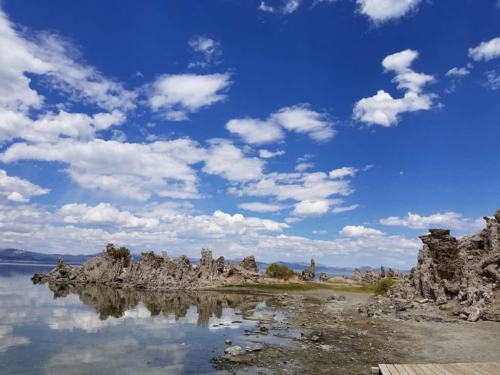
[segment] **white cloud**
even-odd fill
[[[365,237],[382,236],[386,235],[384,233],[378,230],[364,227],[365,226],[347,226],[342,229],[339,233],[341,237]]]
[[[355,205],[352,205],[344,207],[336,207],[331,211],[335,214],[341,213],[344,212],[351,211],[359,207],[359,205],[357,204],[353,204]]]
[[[354,190],[351,188],[349,180],[332,180],[326,173],[320,172],[312,173],[293,173],[289,174],[271,173],[264,176],[257,182],[251,182],[239,188],[233,187],[228,190],[237,196],[254,196],[258,197],[271,196],[276,197],[277,200],[282,201],[290,199],[297,201],[313,201],[324,200],[333,195],[341,195],[345,196],[351,194]],[[333,206],[334,201],[330,198],[329,200]],[[342,203],[340,201],[335,203]]]
[[[482,61],[480,60],[488,61],[500,57],[500,36],[489,41],[480,43],[478,46],[469,49],[469,57],[476,61]]]
[[[262,176],[262,172],[265,162],[258,158],[245,157],[241,150],[229,142],[221,140],[212,140],[211,146],[205,159],[205,165],[203,171],[210,174],[220,175],[229,181],[238,182],[256,180]]]
[[[59,213],[63,218],[63,222],[74,224],[78,223],[85,224],[108,225],[122,226],[128,228],[135,228],[139,227],[154,228],[158,226],[160,220],[154,219],[139,218],[127,211],[120,211],[115,207],[108,203],[101,203],[94,207],[83,204],[68,204],[61,207]]]
[[[418,56],[418,52],[410,50],[407,50],[388,56],[383,60],[382,64],[387,71],[394,71],[396,75],[392,82],[398,83],[398,88],[404,90],[406,94],[401,98],[395,99],[388,93],[380,89],[376,95],[368,98],[364,98],[357,102],[354,107],[353,114],[354,119],[364,122],[370,125],[375,124],[389,127],[398,124],[400,114],[407,112],[412,112],[431,109],[433,104],[433,99],[437,96],[429,93],[422,93],[423,87],[435,81],[433,76],[415,72],[410,67],[412,63]]]
[[[305,200],[300,202],[295,205],[295,209],[292,213],[296,216],[302,217],[319,216],[326,214],[329,210],[330,204],[327,200],[319,200],[313,201],[309,200]]]
[[[270,13],[274,13],[275,11],[274,7],[270,6],[267,6],[263,0],[258,8],[259,10]]]
[[[281,156],[285,154],[285,151],[281,150],[278,150],[274,152],[264,149],[260,149],[262,150],[259,150],[259,157],[267,159],[268,158],[272,158],[276,156]]]
[[[258,212],[262,213],[265,212],[276,212],[281,210],[285,208],[286,206],[278,204],[271,204],[260,202],[246,202],[248,203],[243,203],[238,205],[239,208],[249,211]]]
[[[230,74],[224,74],[199,75],[191,74],[165,75],[158,77],[151,85],[149,91],[149,103],[152,110],[156,112],[164,112],[166,118],[173,121],[179,121],[186,120],[188,114],[196,112],[203,108],[208,107],[218,102],[224,101],[227,97],[224,92],[231,85]]]
[[[306,170],[314,167],[314,163],[299,163],[295,168],[296,171],[301,172],[305,171]]]
[[[179,139],[171,141],[161,141],[148,144],[124,143],[113,141],[94,140],[86,142],[81,142],[68,139],[62,139],[57,144],[45,143],[32,144],[22,143],[16,143],[0,155],[0,160],[8,163],[23,160],[36,160],[65,163],[69,166],[64,170],[75,182],[85,188],[93,190],[99,189],[121,196],[141,200],[148,200],[153,193],[164,197],[187,198],[196,198],[200,196],[197,190],[197,178],[195,170],[191,169],[190,164],[201,162],[206,155],[206,150],[202,149],[197,143],[187,139]]]
[[[492,70],[485,73],[486,81],[484,84],[484,86],[492,90],[496,90],[500,88],[500,75],[497,71],[493,70]]]
[[[349,176],[354,177],[357,172],[357,169],[350,167],[344,167],[334,170],[333,170],[329,173],[329,177],[332,179],[337,179]]]
[[[322,142],[330,140],[335,134],[333,127],[333,123],[326,114],[322,114],[311,110],[307,104],[302,104],[283,108],[276,112],[271,114],[267,120],[263,120],[249,118],[243,119],[234,119],[228,122],[226,127],[230,132],[238,135],[245,142],[251,144],[262,144],[280,141],[284,136],[282,129],[308,135],[314,140],[318,142]]]
[[[6,171],[0,169],[0,199],[5,199],[9,201],[20,203],[24,203],[29,202],[32,196],[38,196],[48,194],[50,191],[50,189],[45,189],[26,180],[21,179],[17,177],[8,176]]]
[[[311,110],[308,105],[304,104],[284,108],[272,114],[270,118],[275,121],[287,130],[309,135],[314,140],[320,142],[328,141],[335,135],[335,131],[333,129],[333,122],[327,115]]]
[[[206,68],[214,64],[219,64],[222,53],[222,48],[219,42],[205,36],[194,36],[188,43],[190,48],[195,52],[199,53],[203,57],[199,60],[194,62],[189,63],[188,68],[194,68],[198,67],[202,68]]]
[[[248,118],[246,119],[234,119],[229,121],[226,125],[226,127],[231,133],[236,134],[245,142],[249,144],[262,144],[280,141],[284,136],[282,129],[278,124],[272,121],[262,121],[255,119]]]
[[[455,67],[451,69],[446,73],[446,76],[449,76],[462,77],[467,75],[471,72],[465,67],[459,68]]]
[[[315,234],[326,234],[329,232],[326,230],[313,230],[312,233]]]
[[[414,10],[416,10],[421,0],[356,0],[359,7],[359,12],[369,17],[373,22],[382,23],[393,19],[397,19],[402,17]]]
[[[283,0],[285,1],[284,4],[282,11],[285,14],[290,14],[294,12],[300,7],[302,0]]]
[[[283,0],[283,3],[281,7],[277,8],[276,8],[272,6],[268,6],[263,0],[259,5],[258,9],[264,12],[271,13],[279,13],[285,15],[290,14],[296,11],[300,6],[302,2],[302,0]]]
[[[453,212],[447,212],[443,214],[439,213],[428,216],[422,216],[409,212],[406,217],[391,217],[379,220],[381,224],[391,226],[402,226],[414,229],[428,229],[434,226],[461,230],[471,228],[477,229],[478,223],[481,223],[484,227],[484,222],[479,221],[479,222],[469,219],[463,217],[461,214]]]

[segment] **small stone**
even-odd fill
[[[314,343],[315,342],[319,341],[319,337],[315,335],[314,336],[313,335],[311,339]]]
[[[239,346],[233,346],[235,347],[231,347],[224,350],[225,354],[232,356],[238,355],[243,353],[243,349]]]
[[[466,315],[462,313],[459,315],[459,319],[462,320],[466,320],[468,319],[467,315]]]
[[[231,345],[232,343],[232,341],[228,339],[229,340],[225,340],[225,344],[227,345]]]

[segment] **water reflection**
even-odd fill
[[[86,305],[94,307],[99,316],[99,320],[105,320],[111,317],[116,318],[122,318],[128,310],[135,309],[141,302],[154,317],[161,315],[168,317],[172,315],[178,320],[187,316],[188,312],[192,307],[196,307],[198,318],[197,323],[198,327],[208,326],[211,317],[222,318],[224,309],[230,308],[242,313],[246,311],[255,309],[257,305],[264,301],[264,297],[256,295],[246,295],[231,293],[213,292],[205,291],[201,292],[193,291],[152,291],[129,289],[117,289],[104,286],[94,285],[86,286],[49,284],[49,288],[54,294],[54,299],[66,297],[71,294],[78,295],[81,302]]]
[[[33,285],[29,278],[33,273],[51,269],[52,267],[0,265],[0,373],[5,374],[164,374],[208,374],[215,373],[210,361],[213,356],[223,353],[226,339],[231,339],[234,345],[247,346],[249,340],[243,334],[245,329],[255,327],[255,321],[245,320],[245,316],[266,305],[262,296],[209,292],[167,292],[136,290],[120,290],[94,285],[84,287],[72,286]]]

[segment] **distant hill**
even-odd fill
[[[58,258],[60,255],[66,263],[77,265],[81,265],[88,259],[100,255],[100,253],[87,255],[50,254],[46,254],[10,248],[8,249],[0,249],[0,263],[39,264],[44,264],[53,265],[57,264]],[[351,276],[355,268],[343,267],[332,267],[316,263],[316,271],[317,275],[322,272],[326,273],[330,276]],[[305,262],[276,262],[287,266],[299,273],[303,270],[309,268],[309,263]],[[257,265],[261,272],[265,272],[270,263],[256,261]],[[238,264],[243,259],[227,259],[226,261],[232,264]],[[190,258],[191,264],[197,264],[200,260],[196,258]],[[360,267],[360,269],[363,273],[367,270],[372,268],[368,266]],[[139,260],[140,254],[132,254],[133,260]]]
[[[10,249],[0,249],[0,263],[46,264],[57,264],[58,258],[59,256],[63,257],[65,262],[71,264],[83,264],[88,259],[96,256],[100,254],[82,255],[52,254],[44,254],[40,253],[9,248]]]

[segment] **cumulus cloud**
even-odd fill
[[[380,236],[384,236],[384,233],[378,230],[361,226],[347,226],[340,230],[339,233],[341,237],[367,237]]]
[[[476,61],[482,61],[480,60],[488,61],[500,57],[500,37],[498,37],[486,42],[481,42],[478,46],[469,49],[469,54],[468,52],[469,57]]]
[[[451,69],[445,74],[446,76],[461,77],[468,75],[471,72],[465,67],[459,68],[455,67]]]
[[[305,171],[306,170],[314,167],[314,163],[299,163],[295,168],[296,171],[301,172]]]
[[[381,23],[400,18],[417,9],[418,6],[422,0],[356,0],[359,8],[360,13],[367,16],[375,23]]]
[[[263,0],[260,4],[260,6],[258,8],[259,10],[270,13],[274,13],[275,11],[274,7],[266,5],[264,1]]]
[[[108,203],[101,203],[98,205],[93,207],[86,204],[68,204],[61,207],[59,213],[62,217],[64,222],[75,224],[79,223],[84,224],[110,225],[121,226],[128,228],[136,228],[138,227],[153,228],[158,226],[160,220],[154,219],[139,218],[127,211],[121,211],[115,207]]]
[[[397,125],[401,114],[408,112],[412,112],[431,109],[436,95],[429,93],[423,93],[423,88],[427,85],[434,82],[434,77],[426,74],[414,72],[411,68],[411,64],[418,56],[418,51],[407,50],[388,56],[383,60],[382,64],[386,71],[393,71],[396,75],[392,81],[398,84],[397,88],[405,91],[404,97],[397,99],[393,98],[391,95],[383,90],[379,90],[376,95],[368,98],[363,98],[355,104],[353,112],[353,118],[371,125],[375,124],[387,127]]]
[[[116,195],[141,200],[148,200],[153,193],[159,196],[185,199],[200,197],[196,187],[197,183],[196,171],[189,165],[202,161],[207,152],[195,142],[188,139],[179,139],[171,141],[160,141],[149,144],[123,143],[97,139],[86,142],[82,142],[69,139],[62,139],[56,145],[49,143],[28,144],[20,142],[13,145],[0,155],[0,160],[8,163],[23,160],[38,160],[52,162],[60,162],[69,166],[64,170],[77,184],[87,189],[108,191]]]
[[[285,154],[285,151],[281,150],[278,150],[274,152],[264,149],[260,149],[262,150],[259,150],[259,157],[267,159],[268,158],[272,158],[276,156],[280,156]]]
[[[48,194],[50,191],[50,189],[45,189],[26,180],[16,177],[8,176],[6,171],[0,169],[0,198],[9,201],[19,203],[24,203],[29,202],[32,196],[38,196]]]
[[[284,137],[284,133],[280,125],[272,121],[262,121],[255,119],[248,118],[246,119],[234,119],[229,121],[226,125],[227,130],[234,134],[236,134],[245,142],[249,144],[256,144],[256,145],[276,142],[282,140]]]
[[[228,142],[223,140],[212,140],[210,148],[206,156],[203,171],[209,174],[222,176],[229,181],[240,182],[255,180],[262,176],[262,172],[265,162],[258,158],[246,157],[241,149]]]
[[[167,120],[178,121],[188,120],[188,113],[193,113],[222,101],[224,101],[227,97],[224,91],[231,85],[230,74],[226,73],[224,74],[198,75],[194,74],[163,75],[159,77],[150,85],[148,94],[149,98],[149,104],[152,110],[156,112],[162,112]]]
[[[406,217],[399,217],[395,216],[380,220],[380,224],[391,226],[402,226],[414,229],[428,229],[434,226],[460,230],[469,229],[478,229],[484,226],[484,221],[480,220],[478,221],[465,218],[460,213],[453,212],[439,213],[427,216],[422,216],[409,212]]]
[[[285,206],[280,204],[272,204],[260,202],[248,202],[246,203],[242,203],[237,206],[240,208],[248,211],[259,212],[276,212],[281,210],[285,208]]]
[[[188,68],[206,68],[214,64],[219,64],[222,53],[222,48],[220,42],[214,40],[205,36],[194,36],[188,43],[189,47],[195,52],[199,54],[201,58],[194,62],[189,63]]]
[[[300,202],[295,205],[295,209],[292,213],[296,216],[302,217],[317,216],[321,216],[327,213],[331,204],[326,200],[319,200],[313,201],[309,200],[305,200]]]
[[[339,169],[333,170],[329,173],[329,177],[332,179],[336,179],[341,178],[348,176],[354,177],[357,172],[357,169],[350,167],[343,167]]]
[[[284,136],[283,130],[292,131],[297,133],[310,135],[309,137],[318,142],[324,142],[330,140],[335,134],[333,127],[333,122],[327,115],[311,110],[309,105],[303,104],[284,108],[271,114],[267,120],[262,120],[249,118],[239,119],[233,119],[226,124],[226,128],[232,133],[237,135],[245,142],[251,144],[260,144],[276,142],[282,140]]]

